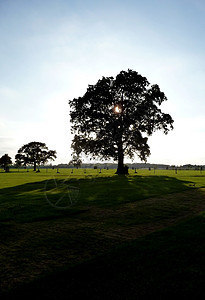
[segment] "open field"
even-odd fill
[[[50,170],[43,169],[40,173],[12,170],[11,174],[0,173],[0,281],[2,297],[14,298],[19,294],[31,299],[41,295],[43,299],[54,299],[65,294],[65,299],[75,299],[80,295],[82,299],[86,295],[93,299],[136,299],[137,294],[138,299],[154,295],[167,299],[169,295],[195,295],[202,296],[205,271],[204,251],[205,243],[204,239],[205,227],[205,172],[195,171],[179,171],[176,175],[174,170],[163,171],[159,170],[137,170],[137,174],[131,169],[129,176],[118,176],[114,174],[115,170],[98,170],[88,169],[85,174],[83,169],[75,170],[72,174],[70,169]]]

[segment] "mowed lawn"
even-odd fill
[[[46,299],[72,299],[89,297],[91,299],[143,299],[156,296],[160,299],[165,299],[177,296],[203,296],[205,272],[205,261],[204,257],[205,241],[204,237],[205,229],[205,171],[178,171],[176,175],[174,170],[142,170],[130,170],[128,177],[115,175],[115,170],[96,170],[92,169],[82,170],[60,169],[58,174],[56,170],[42,169],[40,173],[13,170],[8,174],[0,172],[0,278],[1,298],[15,298],[19,295],[29,299],[39,298]]]

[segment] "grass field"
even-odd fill
[[[15,299],[19,295],[28,299],[40,298],[45,299],[72,299],[89,297],[89,299],[145,299],[145,297],[167,299],[175,296],[198,297],[204,294],[205,261],[204,256],[205,241],[204,237],[205,229],[205,173],[198,171],[178,171],[176,175],[174,170],[144,170],[130,171],[128,176],[119,176],[114,174],[115,170],[101,170],[87,169],[85,174],[84,169],[74,170],[72,174],[70,169],[60,169],[58,174],[55,170],[43,169],[40,173],[12,170],[9,174],[0,172],[0,276],[1,298]]]

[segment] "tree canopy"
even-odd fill
[[[117,173],[122,174],[127,172],[124,163],[124,157],[126,156],[133,159],[135,154],[139,156],[141,160],[146,161],[151,152],[148,143],[148,137],[158,130],[162,130],[166,135],[173,127],[173,120],[170,115],[161,111],[160,106],[167,98],[157,84],[152,85],[148,82],[147,78],[142,76],[135,71],[128,69],[128,71],[121,71],[115,78],[111,77],[103,77],[94,85],[89,85],[86,92],[83,96],[69,100],[70,109],[71,127],[71,131],[74,136],[72,143],[73,150],[78,156],[82,152],[95,158],[109,159],[112,158],[119,163]]]
[[[48,150],[48,148],[45,143],[37,142],[34,141],[22,146],[18,151],[18,152],[15,157],[16,163],[16,164],[25,166],[29,165],[33,165],[34,169],[34,171],[36,171],[36,167],[40,165],[40,164],[44,164],[48,161],[50,160],[54,160],[56,157],[56,151],[54,150]]]
[[[0,159],[0,166],[3,167],[6,172],[10,171],[9,170],[9,165],[13,164],[12,163],[11,157],[7,154],[3,155]]]

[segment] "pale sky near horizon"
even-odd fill
[[[115,76],[122,70],[132,69],[146,77],[151,84],[158,84],[169,100],[162,105],[162,110],[171,115],[174,120],[174,130],[165,135],[159,132],[154,133],[149,139],[151,155],[148,159],[148,163],[159,163],[180,165],[188,163],[195,164],[205,164],[205,143],[204,139],[205,129],[205,39],[204,35],[205,23],[205,0],[128,0],[124,1],[110,0],[78,0],[72,1],[66,0],[0,0],[0,156],[7,153],[13,158],[22,145],[32,141],[38,141],[45,142],[49,149],[56,150],[58,158],[55,163],[67,163],[70,159],[70,146],[71,142],[68,100],[83,95],[86,91],[88,84],[94,84],[103,76]],[[89,158],[84,158],[84,162],[89,162]],[[138,157],[133,162],[141,162]]]

